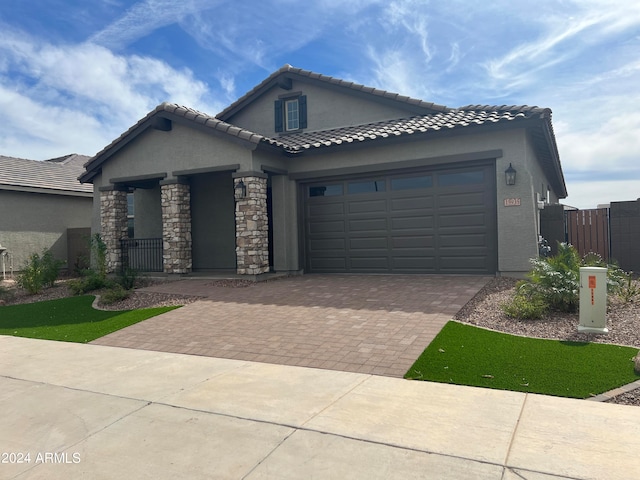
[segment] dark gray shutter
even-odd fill
[[[299,129],[303,129],[307,128],[307,99],[306,95],[304,95],[299,97],[298,101],[299,107]]]
[[[274,104],[274,108],[275,132],[281,132],[284,130],[283,121],[284,123],[283,104],[284,104],[283,100],[275,100]]]

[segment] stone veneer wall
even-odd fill
[[[190,185],[181,183],[161,184],[161,201],[163,232],[163,264],[165,273],[183,274],[192,272],[192,248],[191,225],[190,192]]]
[[[251,275],[269,272],[267,198],[267,178],[255,176],[247,176],[234,179],[234,187],[242,180],[246,187],[246,197],[241,199],[236,198],[235,218],[236,222],[236,247],[237,273]]]
[[[127,191],[115,188],[102,190],[100,193],[101,236],[106,246],[107,253],[106,258],[106,267],[108,273],[117,272],[121,269],[121,239],[127,238],[128,233],[127,222]]]

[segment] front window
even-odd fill
[[[286,100],[285,103],[285,127],[287,131],[296,130],[300,129],[299,122],[299,105],[297,97],[296,99]]]

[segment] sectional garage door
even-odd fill
[[[493,163],[470,167],[424,170],[407,173],[390,173],[357,178],[339,178],[335,180],[304,184],[304,234],[306,271],[318,273],[439,273],[490,274],[495,273],[497,266],[495,171]]]

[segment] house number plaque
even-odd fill
[[[519,198],[508,198],[504,199],[504,205],[505,207],[520,206],[521,204],[521,199]]]

